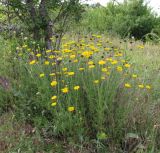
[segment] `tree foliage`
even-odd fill
[[[56,32],[55,26],[59,21],[63,22],[63,26],[66,26],[68,22],[72,20],[70,19],[75,19],[77,22],[81,16],[82,8],[80,3],[79,0],[63,0],[65,1],[59,0],[8,0],[1,0],[1,4],[2,4],[6,7],[10,7],[11,9],[14,13],[21,21],[27,28],[29,32],[34,34],[33,35],[34,39],[39,41],[40,39],[44,38],[46,43],[46,47],[50,49],[52,48],[51,46],[51,42],[50,38],[54,36],[52,35],[57,35]]]
[[[88,7],[83,22],[83,24],[87,27],[92,31],[99,31],[101,32],[108,31],[112,33],[116,33],[122,37],[130,36],[134,36],[135,38],[140,39],[146,34],[151,32],[153,29],[157,29],[155,30],[157,33],[158,25],[160,24],[159,19],[154,13],[148,5],[148,4],[143,1],[145,0],[127,0],[122,3],[118,3],[115,1],[110,1],[107,5],[106,7],[100,6],[102,7]]]

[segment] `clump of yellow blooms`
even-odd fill
[[[31,55],[35,57],[34,60],[29,61],[29,64],[32,65],[36,64],[36,66],[39,64],[44,65],[45,69],[49,68],[51,70],[48,74],[44,73],[40,73],[38,74],[40,78],[47,77],[51,78],[52,81],[50,83],[51,86],[57,88],[52,88],[54,93],[54,94],[51,98],[52,103],[50,105],[54,107],[58,105],[61,97],[66,96],[77,95],[80,89],[86,89],[82,87],[84,83],[85,86],[91,80],[93,86],[100,89],[101,84],[107,82],[112,75],[117,75],[120,79],[122,78],[124,88],[129,91],[133,88],[137,88],[137,89],[146,91],[152,89],[151,85],[147,84],[139,84],[135,82],[139,79],[138,75],[134,73],[131,69],[131,64],[133,68],[133,66],[126,58],[123,50],[117,47],[116,48],[110,47],[113,43],[107,40],[102,41],[102,36],[93,34],[91,38],[85,38],[78,41],[67,41],[67,38],[62,39],[63,43],[60,50],[46,50],[45,58],[43,58],[43,54],[39,53],[39,51],[35,54],[26,44],[21,47],[16,47],[20,55],[22,55],[22,52],[19,52],[25,47]],[[73,106],[69,106],[70,102],[67,108],[68,112],[73,112],[78,109]],[[81,85],[77,79],[82,79],[83,84]],[[138,48],[143,49],[144,47],[143,45],[139,45]],[[50,39],[53,41],[55,40],[52,38]],[[128,82],[124,79],[127,78]],[[84,79],[86,76],[87,80]],[[44,70],[40,72],[45,72]],[[130,70],[132,73],[130,75]]]

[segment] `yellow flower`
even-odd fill
[[[53,61],[52,66],[56,65],[56,62],[54,62]]]
[[[78,61],[78,59],[76,59],[72,61],[74,62],[72,63],[77,63]]]
[[[49,59],[52,59],[56,57],[53,55],[51,55],[50,54]]]
[[[57,85],[57,81],[55,80],[51,82],[51,86],[54,87]]]
[[[79,90],[80,88],[80,86],[76,86],[75,85],[74,90]]]
[[[98,38],[99,38],[103,37],[100,35],[95,36]]]
[[[99,65],[103,65],[106,64],[106,61],[101,60],[97,63],[99,63]]]
[[[68,106],[68,111],[71,112],[75,111],[75,107],[71,106],[69,108]]]
[[[102,68],[102,72],[107,72],[109,70],[106,68]]]
[[[110,72],[106,72],[107,75],[110,75],[112,73]]]
[[[27,45],[23,45],[22,48],[27,48]]]
[[[79,68],[80,71],[86,70],[83,68]]]
[[[126,88],[131,88],[131,84],[127,83],[125,85]]]
[[[121,60],[122,64],[123,63],[127,62],[125,60]]]
[[[66,87],[60,90],[64,93],[68,93],[69,91],[68,87]]]
[[[115,53],[114,57],[115,56],[116,57],[120,57],[124,55],[121,53]]]
[[[51,73],[48,75],[52,76],[55,76],[55,73]]]
[[[95,65],[89,65],[89,69],[91,69],[95,67]]]
[[[57,98],[57,96],[52,96],[51,98],[52,100],[56,100]]]
[[[97,84],[99,83],[99,80],[95,80],[94,83]]]
[[[65,49],[63,50],[62,51],[62,52],[67,53],[69,53],[73,51],[69,49]]]
[[[106,58],[106,61],[108,61],[112,62],[114,60],[111,58]]]
[[[122,72],[123,70],[124,69],[120,66],[118,66],[117,69],[118,72]]]
[[[142,85],[141,83],[139,86],[138,84],[138,87],[143,89],[144,87],[143,83]]]
[[[82,54],[84,57],[88,58],[94,53],[91,51],[84,51]]]
[[[62,61],[63,58],[62,57],[58,57],[57,60],[58,61]]]
[[[89,65],[93,65],[95,63],[93,61],[89,61],[88,64]]]
[[[53,105],[53,107],[57,105],[57,102],[53,102],[51,105],[52,107]]]
[[[102,75],[101,80],[105,80],[105,77],[103,76]]]
[[[41,57],[41,54],[40,53],[35,56],[40,57]]]
[[[70,58],[73,59],[77,56],[75,55],[70,55]]]
[[[69,77],[70,76],[72,76],[76,73],[72,72],[68,72]]]
[[[151,86],[150,85],[146,85],[146,89],[151,89]]]
[[[98,43],[97,46],[102,46],[102,44],[100,43]]]
[[[113,65],[117,64],[119,62],[116,60],[114,60],[110,63]]]
[[[29,48],[26,50],[29,52],[32,50]]]
[[[24,54],[20,53],[19,52],[18,56],[22,56]]]
[[[68,69],[69,68],[62,68],[62,71],[66,72]]]
[[[49,61],[45,61],[44,63],[45,65],[49,65]]]
[[[32,65],[36,63],[36,60],[33,60],[28,63],[31,65]]]
[[[52,51],[50,50],[46,50],[46,53],[50,53]]]
[[[138,48],[140,49],[144,49],[144,46],[143,45],[139,45]]]
[[[127,63],[128,64],[123,65],[127,68],[130,68],[131,66],[131,65]]]
[[[45,76],[45,75],[46,74],[42,73],[38,76],[41,78]]]
[[[110,50],[110,48],[106,48],[103,50],[108,51]]]
[[[137,78],[137,76],[138,75],[134,74],[133,73],[132,78]]]

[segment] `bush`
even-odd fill
[[[133,36],[138,39],[142,39],[143,36],[149,33],[159,25],[158,21],[159,19],[144,1],[145,0],[128,0],[123,3],[119,3],[117,4],[112,2],[108,3],[106,7],[93,7],[86,8],[86,13],[84,14],[84,18],[82,24],[82,26],[90,31],[94,32],[98,32],[97,31],[101,33],[106,31],[115,34],[117,34],[123,38],[129,36]]]

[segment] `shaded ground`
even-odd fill
[[[31,153],[36,151],[36,153],[41,153],[37,148],[41,149],[41,145],[42,147],[43,145],[40,139],[36,133],[35,129],[33,128],[29,125],[25,125],[21,123],[19,124],[16,120],[15,122],[14,116],[12,112],[4,114],[0,117],[0,153],[18,153],[22,152]]]
[[[47,139],[41,137],[36,129],[31,126],[32,125],[17,122],[14,118],[14,114],[12,112],[6,113],[1,116],[0,117],[0,153],[89,153],[94,152],[92,149],[92,152],[90,146],[87,147],[87,149],[83,147],[81,149],[73,144],[67,144],[64,140],[64,142],[56,140],[54,142],[53,140],[51,141]]]

